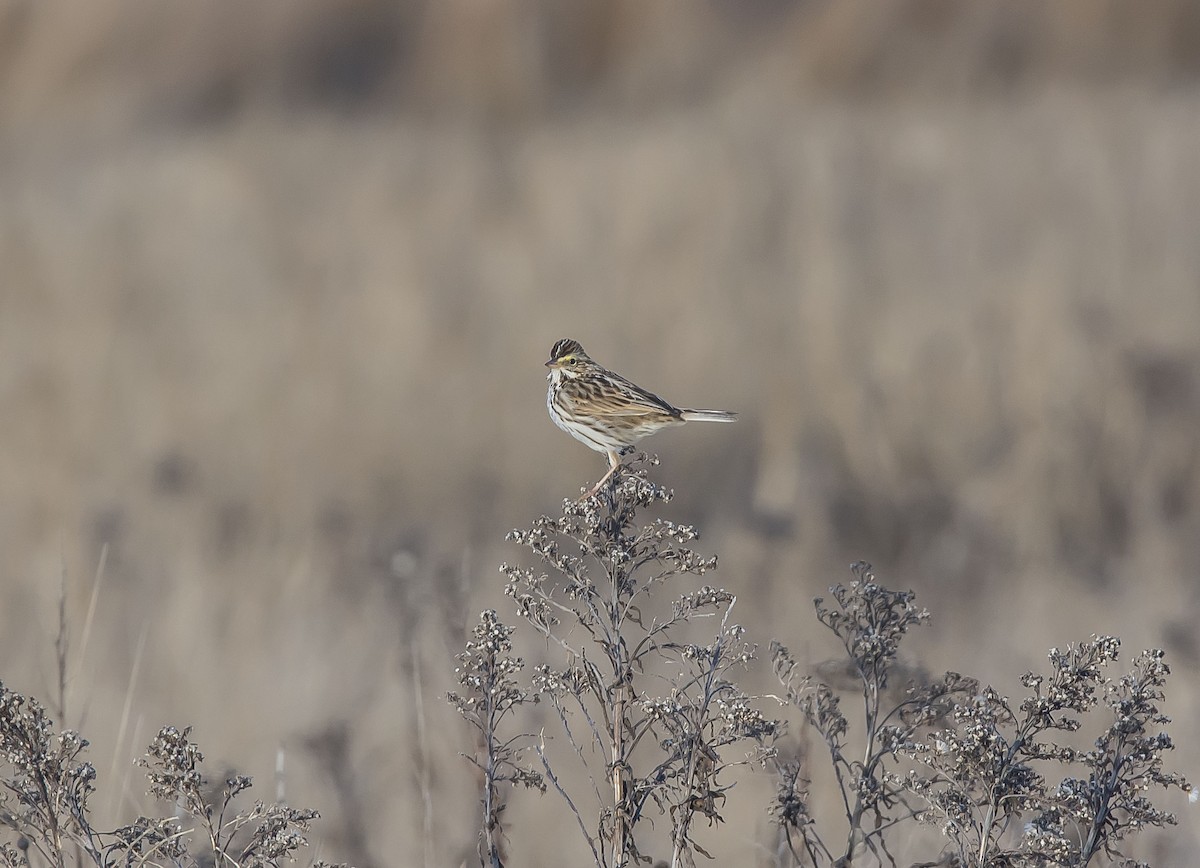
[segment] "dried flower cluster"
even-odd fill
[[[81,847],[99,864],[103,864],[105,847],[88,822],[88,800],[94,790],[96,772],[92,764],[81,759],[89,743],[72,729],[56,733],[43,705],[35,699],[25,697],[0,684],[0,754],[8,768],[0,780],[4,790],[0,802],[0,821],[19,833],[18,848],[7,842],[0,852],[0,865],[27,865],[26,851],[32,849],[50,864],[59,864],[66,848]]]
[[[15,840],[0,842],[0,866],[14,868],[45,864],[62,868],[70,857],[72,864],[90,864],[103,868],[170,865],[175,868],[227,864],[253,868],[271,868],[294,859],[317,812],[258,802],[241,810],[234,809],[233,799],[252,786],[250,777],[230,776],[214,803],[205,796],[207,784],[201,772],[202,752],[189,740],[190,730],[164,727],[139,763],[147,770],[151,795],[173,804],[177,817],[142,818],[109,832],[95,829],[90,818],[88,800],[94,789],[95,769],[81,758],[89,744],[71,729],[57,733],[42,704],[0,685],[0,752],[7,767],[0,776],[0,822],[15,834]]]
[[[296,809],[283,805],[267,805],[260,801],[240,810],[235,809],[234,800],[253,785],[248,776],[236,775],[226,778],[213,800],[206,794],[207,783],[201,772],[203,755],[190,738],[190,727],[182,730],[170,726],[162,728],[139,763],[146,769],[152,795],[173,804],[192,821],[183,832],[204,843],[198,849],[218,865],[223,859],[248,868],[267,868],[293,859],[295,851],[307,844],[305,834],[319,814],[314,810]]]
[[[1105,672],[1118,658],[1120,640],[1107,635],[1049,652],[1050,674],[1025,673],[1020,683],[1031,693],[1016,705],[989,687],[955,708],[949,725],[901,749],[918,764],[902,781],[927,804],[922,818],[939,825],[961,862],[979,865],[1040,864],[1082,866],[1099,854],[1121,857],[1118,846],[1125,837],[1145,827],[1175,824],[1175,816],[1154,806],[1146,795],[1151,787],[1189,787],[1180,775],[1162,771],[1163,754],[1174,747],[1169,736],[1159,728],[1170,721],[1158,709],[1168,671],[1160,651],[1148,651],[1136,657],[1128,674],[1113,680]],[[1080,731],[1103,707],[1110,719],[1090,750],[1082,750],[1051,739]],[[1046,778],[1057,768],[1075,772],[1052,784]]]
[[[895,862],[888,841],[907,820],[937,824],[949,847],[926,863],[968,866],[1084,866],[1099,854],[1123,859],[1116,846],[1128,835],[1146,827],[1173,824],[1176,818],[1151,804],[1146,792],[1153,787],[1179,787],[1192,792],[1182,777],[1162,770],[1163,754],[1174,745],[1161,727],[1169,721],[1158,709],[1168,669],[1159,650],[1137,656],[1129,673],[1113,681],[1106,673],[1119,656],[1119,639],[1102,637],[1049,652],[1050,674],[1027,673],[1020,681],[1030,695],[1015,704],[995,690],[951,671],[934,681],[902,666],[897,652],[909,628],[924,622],[929,615],[913,606],[913,594],[890,591],[877,584],[867,564],[855,564],[856,582],[832,588],[833,606],[816,600],[818,620],[838,636],[847,656],[846,665],[833,670],[845,676],[835,685],[806,674],[782,645],[773,644],[773,661],[788,700],[827,747],[844,808],[845,845],[831,847],[828,827],[812,817],[801,761],[778,762],[779,788],[773,808],[794,865],[841,865]],[[1099,708],[1106,709],[1110,719],[1089,751],[1054,741],[1081,731]],[[862,739],[850,739],[856,727],[841,709],[839,689],[861,694]],[[901,671],[913,676],[901,696],[889,701],[889,681]],[[1056,768],[1073,773],[1052,784],[1047,779]]]
[[[694,528],[658,518],[639,523],[638,513],[669,502],[671,493],[648,479],[647,470],[658,462],[642,455],[623,465],[594,497],[564,503],[561,517],[541,516],[527,529],[513,531],[508,537],[533,552],[539,568],[502,565],[506,589],[520,616],[562,654],[562,662],[533,666],[530,689],[554,711],[565,750],[551,751],[544,736],[536,745],[547,782],[565,801],[598,868],[627,865],[647,857],[634,833],[650,815],[667,815],[671,837],[660,846],[671,851],[671,865],[692,864],[692,854],[705,852],[694,836],[693,820],[700,816],[709,825],[720,822],[728,769],[766,755],[778,728],[737,685],[733,674],[754,659],[754,648],[731,618],[736,599],[730,592],[712,587],[674,589],[681,577],[705,575],[717,564],[689,547],[698,536]],[[573,758],[592,781],[586,792],[569,793],[561,765]],[[684,632],[703,618],[718,618],[715,634],[704,642],[685,641]],[[598,768],[592,757],[606,758]]]
[[[507,785],[546,790],[542,775],[522,765],[520,759],[525,749],[523,736],[507,737],[501,733],[501,724],[522,704],[536,702],[538,698],[519,684],[515,677],[524,669],[524,661],[512,655],[511,635],[514,628],[504,625],[494,610],[486,610],[481,615],[463,652],[456,656],[460,664],[455,671],[462,693],[452,692],[447,697],[474,730],[479,747],[479,755],[466,757],[475,765],[481,780],[483,817],[479,854],[483,863],[498,868],[503,864],[501,816],[505,806],[503,786]]]
[[[868,564],[860,563],[852,567],[857,579],[848,585],[831,587],[832,605],[819,598],[815,602],[817,619],[838,637],[847,655],[846,690],[859,693],[863,728],[860,738],[850,741],[851,725],[834,687],[805,673],[786,647],[772,643],[772,661],[785,691],[785,700],[796,707],[826,745],[845,814],[844,845],[835,848],[830,829],[817,824],[808,812],[807,786],[798,760],[779,763],[780,788],[772,812],[781,824],[789,850],[798,864],[857,864],[861,851],[869,851],[877,862],[892,859],[887,843],[894,826],[916,815],[903,786],[894,779],[898,748],[908,743],[920,729],[945,713],[956,701],[978,689],[975,681],[951,672],[936,680],[915,681],[899,691],[889,689],[894,674],[907,671],[897,659],[901,641],[910,629],[927,621],[929,613],[914,606],[912,592],[893,592],[877,584]]]

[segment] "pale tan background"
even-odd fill
[[[911,648],[929,667],[978,673],[1009,693],[1049,647],[1102,631],[1169,652],[1178,767],[1200,773],[1196,735],[1200,545],[1200,13],[1192,2],[874,2],[521,0],[40,3],[0,4],[0,680],[57,703],[54,644],[63,571],[71,640],[66,719],[93,740],[101,817],[124,820],[154,809],[130,764],[162,723],[191,724],[214,765],[250,772],[270,799],[277,748],[285,748],[287,799],[323,810],[319,855],[370,866],[456,866],[472,848],[474,793],[462,759],[468,736],[442,699],[466,623],[500,599],[497,563],[521,556],[502,536],[598,476],[604,460],[553,429],[545,415],[542,361],[555,338],[575,336],[599,359],[678,403],[735,408],[743,421],[659,435],[660,478],[679,492],[669,516],[698,524],[756,641],[777,637],[816,660],[832,651],[812,622],[810,598],[866,558],[893,587],[913,587],[935,616]],[[705,839],[726,865],[764,859],[766,784],[748,781],[726,827]],[[555,800],[514,809],[516,865],[573,864],[554,848],[574,840]],[[1137,853],[1165,865],[1191,865],[1197,813],[1174,793],[1182,830],[1144,840]],[[106,546],[94,619],[86,613]]]

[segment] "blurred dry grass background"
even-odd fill
[[[473,785],[456,751],[470,747],[441,696],[466,622],[498,599],[497,562],[517,555],[501,537],[598,475],[604,461],[554,429],[545,416],[542,360],[555,338],[573,335],[598,359],[677,402],[738,409],[740,425],[655,437],[675,519],[698,523],[750,630],[819,660],[832,650],[814,630],[810,600],[861,557],[935,612],[916,648],[925,665],[977,673],[1008,692],[1048,648],[1098,631],[1169,649],[1180,768],[1197,772],[1200,534],[1200,9],[1194,3],[711,0],[686,4],[557,0],[160,3],[110,0],[68,5],[12,0],[0,6],[0,538],[4,553],[0,679],[52,700],[57,602],[64,571],[73,642],[66,720],[92,739],[114,819],[146,803],[129,763],[161,723],[191,724],[210,756],[254,775],[269,797],[277,746],[286,746],[288,801],[323,810],[321,855],[369,866],[456,865],[472,847]],[[710,848],[739,865],[770,834],[748,796]],[[1140,855],[1182,866],[1200,836],[1193,811]],[[523,865],[556,864],[558,840],[515,830]],[[101,552],[108,551],[87,647],[82,632]]]

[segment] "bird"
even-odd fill
[[[679,408],[593,361],[576,340],[565,338],[555,342],[545,366],[550,369],[548,376],[547,407],[550,417],[557,426],[594,450],[607,454],[610,466],[607,472],[580,500],[593,496],[620,466],[622,456],[643,438],[660,430],[693,421],[734,422],[738,416],[734,413],[722,410]]]

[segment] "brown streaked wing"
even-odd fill
[[[594,407],[594,412],[615,416],[636,416],[661,415],[671,418],[678,418],[680,411],[656,395],[611,372],[604,377],[589,378],[586,382],[587,392],[587,399]]]

